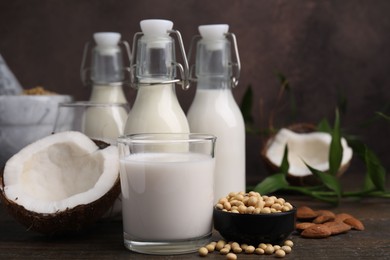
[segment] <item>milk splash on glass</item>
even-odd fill
[[[122,207],[124,238],[124,243],[127,248],[134,251],[151,254],[174,254],[192,252],[196,251],[199,247],[207,243],[211,235],[214,195],[213,191],[215,162],[214,155],[215,137],[210,135],[194,134],[137,134],[120,137],[117,141],[120,153],[120,172],[122,192]],[[188,147],[184,152],[183,147]]]

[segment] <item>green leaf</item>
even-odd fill
[[[313,174],[314,175],[321,180],[324,185],[331,190],[334,191],[338,198],[339,197],[340,198],[341,197],[342,191],[340,182],[337,177],[334,176],[327,173],[324,173],[310,166],[305,163],[306,165]]]
[[[324,120],[321,120],[319,124],[317,126],[317,130],[321,132],[332,133],[332,129],[327,119],[322,119]]]
[[[334,126],[332,133],[332,138],[329,151],[329,173],[333,175],[334,176],[336,175],[340,167],[342,159],[343,153],[343,149],[341,144],[340,123],[339,114],[338,110],[336,110],[336,114]]]
[[[382,165],[380,161],[377,157],[370,149],[366,148],[365,157],[365,161],[367,169],[367,172],[372,182],[378,190],[384,191],[385,189],[385,181],[386,171],[384,167]]]
[[[289,83],[285,75],[279,72],[277,72],[276,75],[279,80],[280,83],[282,88],[286,89],[287,91],[290,88]]]
[[[270,176],[266,178],[261,182],[254,188],[254,191],[258,192],[261,194],[268,194],[285,188],[289,186],[289,183],[287,182],[285,174],[281,173],[277,173]]]
[[[293,121],[296,117],[297,113],[297,107],[294,95],[293,96],[293,92],[289,82],[286,76],[280,72],[278,72],[277,74],[276,72],[277,79],[278,78],[281,85],[281,89],[282,89],[281,93],[287,92],[289,100],[290,112],[291,118]]]
[[[388,102],[386,102],[382,108],[381,107],[380,112],[376,112],[374,117],[370,118],[359,124],[359,127],[364,128],[371,126],[377,121],[380,119],[384,119],[388,121],[390,121],[390,115],[389,117],[390,109],[390,101]]]
[[[366,174],[364,180],[363,188],[363,192],[375,190],[376,189],[374,183],[373,183],[369,174]]]
[[[284,152],[282,162],[280,168],[281,173],[285,174],[287,176],[289,168],[288,155],[288,148],[287,143],[284,150]]]
[[[242,102],[240,108],[245,122],[250,124],[254,123],[251,110],[252,110],[253,97],[253,93],[251,85],[250,87],[249,85],[243,97]]]
[[[366,168],[366,174],[364,182],[364,190],[371,190],[375,188],[381,190],[385,190],[386,176],[386,171],[377,156],[365,145],[361,141],[357,140],[352,140],[348,139],[348,143],[351,147],[356,155],[357,155],[364,161]]]
[[[365,155],[366,147],[360,140],[356,139],[353,139],[349,138],[347,140],[348,144],[352,149],[354,153],[360,157],[360,158],[364,160]]]
[[[309,187],[289,186],[284,189],[287,190],[298,192],[303,194],[325,202],[331,203],[336,205],[339,203],[339,199],[334,192],[331,192],[332,194],[323,195],[321,191],[317,191],[313,190]]]
[[[390,121],[390,116],[385,114],[381,112],[376,112],[376,115],[381,116],[379,117],[386,119],[384,120]]]
[[[347,97],[342,91],[339,87],[337,93],[337,106],[341,113],[344,114],[347,112],[347,106],[348,102]]]
[[[283,93],[287,93],[287,97],[289,101],[290,108],[290,112],[288,116],[290,121],[295,121],[297,114],[297,107],[294,94],[290,85],[290,83],[287,78],[283,73],[277,71],[276,76],[279,80],[280,86],[279,95],[277,104],[279,104],[279,102],[283,95]]]
[[[374,183],[372,182],[370,174],[368,172],[367,167],[367,163],[365,157],[366,151],[366,147],[361,141],[356,139],[353,139],[347,138],[348,144],[352,149],[354,153],[364,161],[366,168],[366,173],[364,177],[363,188],[363,192],[370,191],[376,189]]]

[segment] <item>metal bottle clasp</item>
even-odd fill
[[[176,35],[177,41],[178,41],[183,61],[183,64],[182,64],[175,61],[170,64],[179,69],[180,73],[180,79],[175,79],[158,82],[144,83],[137,81],[136,72],[137,64],[133,64],[136,60],[135,56],[137,52],[137,39],[145,34],[142,32],[138,32],[134,34],[133,41],[133,49],[131,59],[132,63],[130,68],[131,80],[131,85],[136,88],[138,84],[139,85],[154,85],[161,84],[176,83],[182,86],[182,90],[188,90],[190,85],[189,82],[189,67],[188,62],[185,51],[184,46],[180,32],[176,30],[169,30],[166,32]]]
[[[90,64],[87,64],[87,60],[88,58],[92,44],[90,41],[85,44],[83,51],[83,54],[80,69],[80,75],[82,83],[87,86],[87,85],[91,85],[93,83],[91,79],[91,68]],[[131,84],[131,72],[130,68],[132,61],[131,62],[132,57],[132,53],[130,47],[130,46],[127,41],[123,40],[119,42],[118,46],[125,50],[126,55],[128,59],[128,66],[124,66],[123,69],[125,77],[123,82],[122,82],[124,86],[130,86]]]
[[[233,45],[233,52],[235,60],[230,62],[229,66],[230,65],[232,69],[232,75],[231,80],[233,84],[233,87],[237,86],[238,84],[241,71],[241,64],[238,49],[237,41],[234,33],[225,33],[226,38],[230,38]],[[190,47],[188,54],[188,61],[191,61],[191,57],[193,52],[194,46],[197,44],[195,43],[201,39],[202,39],[201,35],[196,35],[192,38],[191,42]],[[195,64],[191,65],[189,73],[189,79],[192,83],[197,81],[196,75],[194,75],[194,72]]]

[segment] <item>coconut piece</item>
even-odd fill
[[[329,170],[329,159],[328,159],[331,140],[331,136],[329,133],[319,132],[312,130],[300,131],[306,127],[301,127],[298,133],[287,128],[283,128],[278,131],[275,136],[268,140],[262,154],[267,163],[274,169],[279,169],[283,159],[285,146],[287,145],[288,149],[288,156],[289,168],[288,172],[291,177],[298,178],[302,178],[313,175],[306,166],[305,163],[314,168],[321,171],[325,171]],[[341,174],[348,166],[353,154],[352,150],[348,145],[344,137],[341,141],[343,153],[339,174]]]
[[[70,131],[54,134],[39,140],[27,146],[8,160],[1,179],[0,196],[4,204],[11,214],[30,229],[46,234],[56,234],[77,231],[91,224],[101,217],[111,206],[120,193],[118,152],[116,146],[109,146],[102,150],[87,136],[79,132]]]

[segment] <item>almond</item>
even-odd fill
[[[334,218],[335,218],[335,213],[331,212],[333,211],[327,210],[318,210],[314,211],[319,215],[317,216],[330,216]]]
[[[323,224],[314,224],[314,225],[309,227],[302,231],[301,235],[302,237],[311,238],[324,238],[329,237],[332,233],[330,229],[326,226]]]
[[[351,226],[348,225],[343,222],[335,221],[330,221],[332,222],[327,222],[322,225],[324,225],[328,227],[331,232],[332,235],[335,235],[347,232],[348,231],[351,229]]]
[[[313,219],[319,215],[310,208],[306,206],[302,206],[297,209],[297,218],[300,219]]]
[[[332,216],[325,215],[321,215],[317,217],[313,220],[313,223],[318,224],[322,224],[326,222],[333,221],[335,218]]]
[[[349,218],[348,218],[343,221],[345,223],[353,228],[353,229],[361,231],[365,229],[365,228],[362,222],[359,220],[353,217]]]
[[[346,219],[349,218],[353,217],[353,216],[347,213],[339,213],[341,214],[336,214],[335,219],[335,221],[342,222]]]
[[[296,229],[300,230],[301,231],[306,229],[311,226],[315,225],[314,223],[310,222],[300,222],[302,223],[297,223],[296,225]]]

